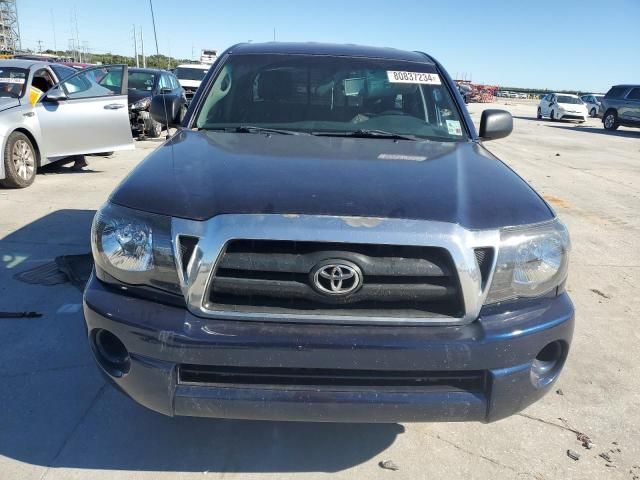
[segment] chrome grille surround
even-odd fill
[[[456,224],[432,221],[363,217],[263,214],[223,214],[206,221],[196,221],[177,218],[172,219],[172,234],[181,286],[189,311],[197,316],[214,319],[247,321],[346,324],[425,325],[460,325],[470,323],[477,319],[483,304],[495,265],[492,265],[484,287],[474,248],[489,247],[494,249],[494,263],[497,256],[500,235],[498,230],[470,230]],[[220,256],[229,240],[274,240],[437,247],[445,249],[450,253],[457,272],[464,302],[464,314],[461,318],[441,316],[401,318],[335,315],[235,312],[206,309],[210,286]],[[200,238],[188,265],[183,266],[177,249],[178,237],[184,235]]]

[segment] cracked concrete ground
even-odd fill
[[[338,478],[435,478],[550,479],[563,478],[631,480],[640,477],[640,330],[635,326],[640,305],[637,286],[640,282],[640,130],[622,129],[613,134],[605,132],[597,119],[583,125],[535,120],[535,103],[511,101],[490,106],[509,109],[515,116],[515,132],[509,137],[486,145],[543,194],[570,228],[573,244],[569,289],[577,308],[576,331],[568,363],[553,392],[521,414],[490,425],[475,424],[335,425],[256,422],[163,417],[140,407],[106,384],[94,365],[85,338],[82,316],[77,309],[82,294],[69,284],[44,287],[16,282],[15,273],[52,260],[56,255],[88,252],[88,229],[93,213],[106,199],[111,189],[158,143],[138,142],[136,151],[117,154],[112,158],[89,158],[92,173],[72,173],[64,167],[47,169],[31,188],[20,191],[0,190],[0,311],[38,311],[42,318],[0,319],[0,479],[146,479],[219,478],[323,478],[330,474]],[[589,450],[582,447],[576,432],[587,434],[596,445]],[[377,466],[382,460],[392,460],[401,470],[392,473]],[[469,108],[476,123],[484,106],[475,104]],[[566,456],[568,448],[582,455],[577,462]],[[605,452],[611,463],[598,455]]]

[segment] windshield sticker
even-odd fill
[[[446,124],[447,126],[448,132],[450,135],[454,135],[461,136],[462,134],[461,126],[459,121],[450,120],[446,120]]]
[[[25,79],[21,78],[0,77],[0,83],[20,84],[24,84],[25,83]]]
[[[441,83],[439,75],[430,73],[399,71],[387,71],[388,81],[391,83],[399,83],[422,84],[440,85]]]

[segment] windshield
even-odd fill
[[[131,90],[152,91],[155,83],[155,74],[147,72],[137,72],[129,70],[128,77],[128,89]]]
[[[0,70],[0,97],[7,97],[18,98],[22,96],[25,91],[26,81],[28,77],[28,70],[10,67],[2,67]]]
[[[205,129],[235,128],[248,125],[266,128],[277,128],[319,134],[346,134],[367,131],[373,131],[429,139],[449,141],[464,140],[466,136],[457,108],[447,88],[442,83],[433,65],[418,63],[377,59],[304,55],[240,55],[230,57],[221,69],[212,85],[196,118],[196,126]]]
[[[581,99],[577,97],[575,97],[564,95],[559,95],[557,98],[557,103],[566,104],[581,104],[583,103]]]
[[[196,68],[178,67],[175,72],[178,79],[181,80],[185,80],[202,81],[208,70],[204,69]]]

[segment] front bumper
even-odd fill
[[[567,295],[533,300],[518,305],[518,310],[512,311],[508,306],[484,308],[478,321],[462,326],[394,327],[380,326],[312,325],[215,320],[196,317],[184,309],[129,296],[113,290],[92,276],[85,292],[84,311],[90,342],[98,329],[105,329],[118,337],[128,350],[130,359],[128,373],[118,377],[111,375],[97,356],[101,369],[120,389],[142,405],[163,414],[230,418],[337,422],[494,421],[519,411],[543,396],[558,376],[535,387],[530,366],[537,354],[550,342],[559,341],[568,349],[574,327],[574,309]],[[344,384],[328,385],[233,383],[181,381],[180,374],[185,365],[277,371],[352,371],[382,374],[390,372],[427,372],[431,375],[481,373],[482,383],[469,389],[444,386],[424,387],[352,387]]]
[[[129,110],[129,116],[132,133],[142,135],[148,130],[151,117],[149,111],[145,110]]]
[[[561,111],[563,112],[558,112],[556,115],[559,120],[573,120],[586,121],[588,114],[589,113],[571,112]]]

